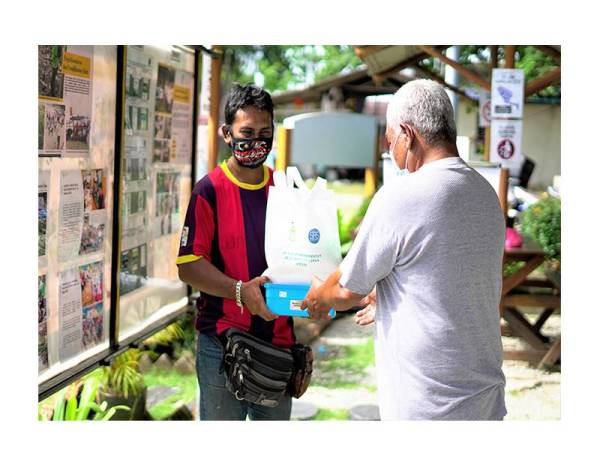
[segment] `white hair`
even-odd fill
[[[398,133],[402,133],[400,123],[406,123],[413,126],[423,137],[428,145],[435,145],[443,143],[456,143],[456,127],[454,119],[454,114],[451,102],[442,85],[434,81],[425,79],[418,79],[404,84],[394,95],[387,108],[386,116],[387,124]]]

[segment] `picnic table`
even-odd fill
[[[537,363],[539,367],[555,365],[560,357],[560,334],[552,343],[547,335],[541,333],[542,327],[555,310],[560,309],[560,278],[547,273],[545,279],[537,279],[528,277],[544,262],[545,254],[542,248],[533,240],[524,235],[522,247],[505,249],[504,262],[523,261],[524,265],[515,272],[503,278],[503,283],[500,307],[500,314],[509,325],[502,330],[504,335],[510,335],[518,337],[524,340],[530,348],[526,350],[508,350],[504,352],[504,358],[522,360]],[[531,323],[518,308],[541,308],[541,312],[535,322]]]

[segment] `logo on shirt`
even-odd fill
[[[188,236],[189,232],[189,227],[185,226],[184,226],[182,231],[181,242],[180,246],[183,247],[187,245]]]
[[[318,243],[320,239],[320,233],[318,229],[314,228],[309,231],[308,236],[309,241],[314,244]]]

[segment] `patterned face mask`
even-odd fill
[[[267,158],[272,148],[273,137],[270,138],[262,138],[256,139],[248,138],[238,139],[232,138],[230,146],[232,147],[234,157],[241,166],[251,168],[256,168],[262,165]]]

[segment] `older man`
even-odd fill
[[[452,106],[442,86],[430,80],[418,80],[406,84],[395,94],[388,107],[386,136],[390,144],[390,151],[400,175],[381,188],[373,199],[352,248],[338,270],[322,283],[316,279],[303,304],[312,317],[323,317],[331,307],[341,310],[374,301],[365,296],[377,287],[375,349],[381,419],[502,420],[506,413],[504,398],[505,378],[502,371],[502,352],[499,321],[499,305],[501,289],[501,268],[505,227],[498,199],[490,184],[458,156]]]

